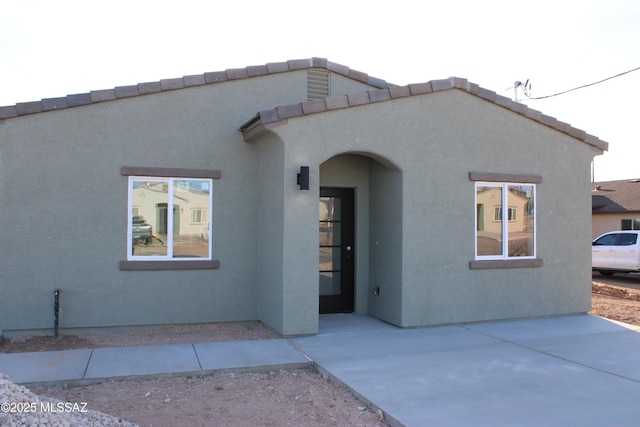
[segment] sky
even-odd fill
[[[318,2],[295,0],[246,0],[233,2],[217,0],[108,0],[0,0],[0,106],[209,72],[318,56],[395,84],[419,83],[453,76],[465,78],[500,95],[515,98],[514,81],[530,81],[532,97],[541,97],[590,84],[640,67],[640,3],[636,0],[541,0],[525,2],[516,0],[458,0],[454,2],[423,0],[372,1],[368,0],[325,0]],[[601,83],[541,100],[530,99],[519,89],[518,101],[609,142],[609,151],[594,160],[595,181],[640,178],[640,137],[635,126],[640,119],[635,102],[640,99],[640,69]]]

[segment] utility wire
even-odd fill
[[[580,89],[596,85],[597,84],[628,74],[632,72],[640,70],[640,67],[638,67],[628,71],[606,78],[599,81],[588,84],[583,85],[575,88],[564,91],[550,95],[539,97],[528,97],[528,99],[533,100],[539,100],[553,97],[561,95]],[[524,94],[527,94],[526,90]]]

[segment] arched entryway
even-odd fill
[[[371,153],[345,153],[330,158],[320,165],[319,236],[320,255],[319,284],[320,312],[352,312],[371,315],[392,322],[400,318],[402,241],[402,175],[400,170],[388,160]]]

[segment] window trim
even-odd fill
[[[537,184],[542,184],[542,176],[530,174],[510,174],[479,172],[469,172],[469,180],[474,182],[474,200],[475,204],[474,215],[474,260],[469,262],[469,269],[492,269],[515,268],[531,268],[543,266],[543,260],[537,256],[537,237],[538,233],[537,226],[537,215],[534,214],[534,255],[527,257],[502,257],[498,258],[494,257],[478,257],[477,252],[477,189],[478,184],[490,186],[505,185],[508,193],[508,186],[513,185],[534,184],[534,206],[536,206],[537,200]],[[503,195],[508,201],[508,194]]]
[[[220,264],[218,260],[213,259],[199,260],[190,259],[186,260],[177,259],[165,260],[152,260],[128,259],[120,261],[119,268],[122,271],[142,271],[165,270],[183,270],[206,269],[218,269]],[[121,175],[129,177],[134,176],[157,178],[169,178],[218,179],[222,176],[220,170],[194,169],[172,168],[121,166]],[[130,197],[129,191],[130,187],[130,180],[127,178],[127,197]],[[212,195],[211,206],[213,206],[213,193]],[[212,210],[209,215],[213,215]],[[211,224],[212,216],[209,220]]]
[[[623,218],[622,217],[621,222],[620,230],[631,231],[633,231],[640,230],[640,218]],[[630,228],[624,228],[626,227],[625,222],[628,222]]]

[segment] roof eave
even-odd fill
[[[261,113],[248,122],[255,120],[261,120],[261,116],[268,117],[269,122],[323,112],[336,109],[347,108],[404,97],[416,96],[436,92],[456,89],[466,92],[565,134],[586,144],[600,154],[608,150],[608,143],[568,124],[546,115],[525,105],[513,101],[509,98],[500,95],[469,82],[465,78],[451,77],[447,79],[433,80],[425,83],[402,86],[389,86],[383,89],[374,90],[345,96],[329,97],[319,101],[307,102],[278,107]],[[260,133],[258,129],[251,136]]]
[[[366,73],[350,69],[349,67],[331,62],[324,58],[311,57],[313,58],[292,60],[242,68],[228,69],[223,71],[209,72],[199,75],[191,75],[178,78],[165,79],[158,81],[118,87],[112,89],[96,90],[90,92],[15,104],[8,106],[0,106],[0,120],[12,118],[55,110],[63,109],[132,97],[152,94],[167,91],[178,90],[191,87],[218,83],[261,76],[314,68],[321,68],[361,82],[377,88],[385,88],[391,86],[384,80],[370,76]]]

